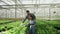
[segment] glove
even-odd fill
[[[30,24],[28,24],[24,27],[30,27]]]

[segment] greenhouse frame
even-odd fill
[[[26,16],[27,14],[26,15],[26,10],[28,10],[36,16],[36,19],[37,23],[36,21],[37,25],[37,34],[60,34],[59,31],[60,33],[60,0],[0,0],[0,32],[1,32],[0,34],[2,34],[2,33],[5,34],[25,34],[26,33],[25,30],[28,29],[24,26],[22,26],[24,27],[20,26],[23,20]],[[27,19],[26,22],[24,24],[26,25],[28,21]],[[10,28],[12,29],[9,29]],[[19,28],[21,29],[18,29]],[[45,29],[44,30],[44,28],[45,28]],[[21,31],[20,32],[20,30],[21,30]],[[8,32],[9,33],[7,33],[7,32]]]
[[[31,12],[36,14],[36,16],[41,17],[45,18],[43,17],[48,18],[46,19],[50,18],[55,19],[60,19],[59,16],[60,18],[59,10],[60,12],[60,3],[55,2],[57,3],[53,3],[54,1],[55,0],[51,1],[49,2],[51,3],[47,3],[43,4],[41,1],[43,0],[26,0],[27,1],[23,0],[4,0],[6,1],[1,0],[0,2],[2,2],[0,4],[3,4],[1,5],[0,6],[0,10],[1,8],[0,13],[0,18],[17,18],[24,17],[25,11],[26,10],[30,10]],[[25,4],[23,3],[26,2]],[[46,1],[47,1],[48,0],[46,0]],[[44,2],[45,1],[43,1],[43,2]],[[6,3],[5,4],[5,2],[6,2]],[[28,2],[30,3],[27,3]],[[19,5],[19,3],[20,3],[20,4]],[[3,11],[2,12],[2,10],[3,10]],[[54,13],[55,12],[57,13]],[[41,14],[41,15],[40,16],[40,14]],[[46,17],[46,16],[47,16],[48,17]],[[56,17],[55,18],[55,16],[56,16]]]

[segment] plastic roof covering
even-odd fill
[[[31,8],[32,7],[33,8],[38,6],[36,5],[31,5],[34,4],[54,4],[50,7],[56,7],[55,6],[60,8],[60,1],[60,0],[0,0],[0,8],[10,8],[8,9],[13,8],[15,8],[15,4],[19,5],[20,3],[21,6],[17,6],[19,9],[19,7],[22,8],[26,8],[30,7]],[[40,5],[37,7],[49,7],[51,6],[49,5]],[[55,4],[59,4],[59,5],[53,5]],[[9,6],[10,4],[11,6]],[[24,5],[22,5],[22,4],[23,4]],[[6,5],[6,6],[5,7],[5,5]],[[14,6],[12,6],[12,5],[13,5]]]
[[[52,4],[56,3],[60,3],[60,0],[24,0],[26,1],[23,0],[23,4],[50,4],[54,3]]]
[[[0,5],[13,5],[14,4],[15,6],[15,2],[17,4],[49,4],[60,3],[60,0],[0,0]]]

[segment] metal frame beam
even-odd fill
[[[11,0],[15,3],[18,3],[14,0]],[[22,4],[21,0],[17,0],[20,1],[21,5]]]
[[[1,9],[3,7],[1,6],[0,6]]]
[[[17,7],[21,9],[24,8],[36,8],[34,7]],[[13,7],[11,8],[0,8],[1,9],[16,9]],[[41,8],[50,8],[48,7],[38,7]],[[60,8],[60,7],[55,7],[57,8]],[[52,8],[56,8],[54,7],[52,7]]]
[[[2,2],[8,5],[10,5],[4,2],[4,1],[0,0]]]
[[[15,9],[15,7],[12,6],[17,6],[17,8],[36,8],[35,5],[38,5],[38,8],[49,8],[49,7],[55,8],[54,6],[56,5],[59,5],[60,6],[60,4],[23,4],[21,5],[20,3],[19,5],[0,5],[0,6],[7,6],[11,8],[4,8],[4,9]],[[48,5],[44,7],[42,5]],[[32,5],[33,7],[30,7],[30,5]],[[29,7],[25,7],[25,6],[29,6]],[[60,7],[56,7],[56,8],[60,8]],[[41,5],[42,7],[40,7]],[[53,7],[52,6],[53,6]]]
[[[12,3],[7,0],[8,2],[12,4]]]
[[[17,6],[21,6],[24,5],[22,6],[29,5],[60,5],[60,3],[55,3],[57,4],[20,4],[16,5]],[[15,6],[15,5],[0,5],[1,6]]]
[[[17,0],[20,1],[21,5],[22,4],[21,0]]]

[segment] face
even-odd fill
[[[29,12],[27,12],[27,15],[29,15]]]
[[[32,18],[33,17],[29,16],[29,19],[32,20]]]

